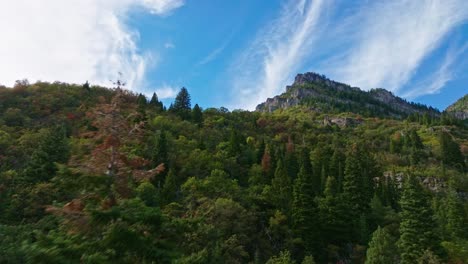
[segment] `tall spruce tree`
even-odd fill
[[[458,167],[463,169],[464,171],[465,165],[463,156],[461,153],[459,144],[457,142],[453,141],[452,137],[446,132],[442,132],[439,137],[440,146],[441,152],[440,154],[443,161],[445,165],[449,165],[458,166]]]
[[[201,109],[198,104],[195,104],[195,105],[192,111],[192,121],[199,126],[201,126],[203,123],[203,113]]]
[[[154,92],[151,98],[149,103],[150,107],[154,109],[158,112],[163,111],[163,103],[159,101],[157,94]]]
[[[46,181],[53,177],[57,170],[55,162],[64,163],[68,161],[70,149],[64,126],[58,126],[49,130],[41,143],[40,141],[39,147],[33,152],[30,160],[24,171],[23,175],[26,177],[27,181],[37,182]]]
[[[348,205],[343,196],[337,193],[337,189],[336,180],[332,177],[328,177],[326,183],[324,192],[322,197],[318,199],[319,217],[322,228],[322,233],[327,235],[322,237],[326,245],[343,245],[351,239],[349,224],[349,218],[347,217]]]
[[[305,253],[317,256],[319,252],[319,221],[317,205],[314,199],[314,189],[312,183],[313,175],[303,166],[302,166],[294,182],[292,212],[293,228],[297,236],[301,237],[304,244]]]
[[[172,110],[184,120],[188,120],[190,118],[191,110],[191,100],[190,95],[185,87],[182,87],[178,94],[177,95],[174,102],[172,106]]]
[[[399,237],[398,245],[401,251],[401,263],[404,264],[414,263],[423,255],[425,250],[429,250],[435,253],[440,253],[440,241],[436,233],[436,229],[435,222],[433,218],[433,213],[429,204],[429,199],[420,183],[418,181],[414,176],[408,176],[405,180],[403,187],[403,190],[400,202],[401,208],[400,239]]]
[[[355,239],[361,236],[362,232],[366,229],[365,222],[366,217],[369,212],[369,205],[373,195],[373,177],[377,176],[372,159],[369,154],[356,144],[353,144],[347,154],[345,168],[343,186],[343,198],[348,204],[348,211],[347,216],[350,220],[350,229],[352,233],[352,237]]]
[[[288,175],[286,169],[282,160],[281,159],[277,162],[277,166],[274,174],[274,178],[272,180],[271,189],[272,191],[271,195],[273,203],[277,208],[281,210],[285,213],[289,213],[292,193],[291,180]]]
[[[449,190],[446,195],[445,201],[446,219],[446,224],[445,228],[447,236],[452,239],[467,238],[467,232],[468,228],[466,224],[467,223],[465,210],[462,202],[455,189],[453,182],[450,182]]]

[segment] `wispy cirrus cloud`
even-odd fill
[[[76,83],[82,83],[88,80],[94,84],[109,85],[109,80],[117,78],[117,72],[122,72],[129,88],[134,89],[143,83],[147,69],[157,58],[157,52],[143,53],[137,47],[139,36],[137,31],[126,24],[126,19],[130,12],[136,8],[160,16],[167,15],[184,4],[184,0],[46,0],[42,1],[24,0],[6,0],[0,2],[0,33],[2,40],[0,44],[0,56],[2,60],[0,67],[0,83],[11,85],[18,79],[28,78],[32,81],[38,80],[47,81],[62,81]]]
[[[232,90],[240,99],[232,105],[249,109],[253,109],[257,103],[284,91],[284,88],[297,72],[312,70],[325,74],[336,80],[366,89],[382,87],[409,98],[438,91],[456,75],[452,74],[453,69],[460,59],[450,55],[444,60],[434,62],[440,63],[439,70],[434,74],[439,77],[435,79],[425,73],[421,74],[418,70],[428,57],[447,40],[447,36],[456,28],[468,20],[468,7],[464,0],[444,0],[422,1],[401,0],[387,1],[350,2],[337,0],[333,2],[301,0],[303,1],[288,1],[278,18],[262,29],[247,48],[240,53],[239,58],[233,64],[232,77]],[[429,87],[405,87],[414,83],[416,74],[421,78],[434,81]]]
[[[310,53],[310,49],[316,39],[313,34],[319,31],[318,23],[324,14],[324,10],[326,7],[325,1],[319,0],[311,1],[304,0],[300,1],[289,1],[283,8],[278,18],[261,30],[246,50],[240,54],[239,58],[234,62],[231,70],[233,78],[233,93],[237,94],[238,101],[230,103],[236,107],[252,109],[259,103],[267,98],[275,95],[282,91],[292,75],[298,71],[306,58]]]
[[[206,56],[197,63],[197,65],[204,65],[212,61],[217,58],[219,54],[223,52],[227,45],[227,43],[223,43],[220,47],[218,47],[212,51]]]
[[[447,83],[455,78],[459,70],[457,66],[458,59],[464,55],[468,49],[468,44],[466,44],[461,47],[455,48],[451,47],[446,54],[443,61],[436,70],[427,75],[424,79],[418,82],[408,91],[403,93],[402,96],[409,99],[413,99],[418,97],[422,95],[438,93]]]
[[[348,43],[350,48],[339,56],[337,60],[327,67],[327,71],[340,80],[347,82],[365,89],[381,87],[397,92],[411,79],[425,58],[440,45],[449,32],[468,19],[468,9],[464,0],[446,0],[422,1],[397,0],[393,1],[375,1],[371,5],[361,6],[356,14],[349,18],[345,32],[349,32]]]

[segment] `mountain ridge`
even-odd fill
[[[466,95],[459,99],[455,102],[449,106],[447,107],[445,111],[449,113],[455,117],[463,120],[468,119],[468,94],[466,94]]]
[[[286,92],[268,99],[256,107],[256,111],[263,112],[272,112],[277,109],[303,105],[320,112],[329,111],[336,112],[345,111],[372,116],[374,112],[381,116],[402,118],[414,113],[421,114],[427,113],[432,116],[439,116],[441,112],[432,107],[407,101],[382,88],[373,89],[369,91],[364,91],[357,87],[353,87],[347,84],[331,80],[324,75],[311,72],[296,75],[293,85],[286,86]]]

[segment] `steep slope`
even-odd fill
[[[262,112],[271,112],[280,108],[286,108],[299,105],[303,105],[320,112],[329,112],[333,113],[344,112],[351,112],[368,116],[378,116],[402,118],[411,114],[416,113],[422,114],[425,113],[436,116],[440,114],[436,109],[423,105],[410,102],[394,95],[390,92],[384,89],[373,89],[367,92],[345,84],[333,81],[320,74],[310,72],[297,75],[293,84],[286,87],[286,92],[273,98],[268,98],[266,102],[258,105],[256,110]]]
[[[468,94],[465,95],[465,96],[461,98],[453,104],[446,108],[448,109],[444,110],[448,113],[449,113],[455,117],[462,120],[468,119]]]

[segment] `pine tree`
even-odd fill
[[[287,174],[286,169],[282,160],[279,160],[272,181],[271,187],[272,191],[271,195],[272,195],[273,204],[279,209],[286,213],[289,212],[292,192],[291,184],[291,180]]]
[[[148,103],[146,98],[143,94],[139,94],[138,98],[137,99],[137,112],[138,116],[136,117],[135,122],[143,122],[147,120],[146,110],[147,106],[147,102]]]
[[[343,198],[348,204],[347,211],[348,209],[347,217],[349,217],[351,222],[350,223],[352,235],[353,238],[358,238],[363,231],[362,221],[361,219],[369,213],[369,206],[373,193],[373,179],[375,172],[373,166],[374,166],[373,161],[370,156],[356,145],[353,144],[346,158],[345,171],[343,186]]]
[[[168,204],[176,199],[177,195],[178,187],[176,176],[173,170],[171,169],[170,169],[165,179],[165,181],[161,191],[161,203],[164,204]]]
[[[68,162],[70,150],[68,140],[64,126],[58,126],[49,130],[42,142],[41,141],[37,150],[32,154],[31,159],[25,169],[24,174],[25,177],[35,182],[48,180],[54,176],[57,169],[54,162],[63,163]]]
[[[163,110],[163,106],[162,102],[160,102],[156,93],[154,92],[149,103],[150,107],[154,109],[158,112],[164,111]]]
[[[311,160],[310,159],[310,151],[308,148],[304,148],[301,153],[301,167],[303,167],[306,175],[312,175],[311,179],[311,184],[313,192],[313,195],[316,196],[320,194],[321,190],[321,182],[320,175],[315,174],[314,171]]]
[[[173,105],[172,106],[172,110],[184,120],[188,120],[190,118],[191,108],[191,99],[189,94],[186,88],[182,87],[176,97]]]
[[[57,169],[54,163],[51,159],[49,154],[41,149],[38,149],[33,153],[30,161],[25,169],[23,174],[28,182],[41,182],[46,181],[52,178],[56,174]]]
[[[195,104],[195,105],[192,111],[192,121],[197,124],[197,125],[202,126],[203,122],[203,114],[201,109],[198,104]]]
[[[449,188],[447,195],[445,199],[446,221],[446,226],[445,228],[448,234],[448,236],[452,239],[462,238],[466,238],[467,234],[466,219],[463,206],[463,204],[457,194],[453,186],[453,182],[451,182]]]
[[[445,165],[454,165],[454,166],[458,165],[464,169],[465,166],[464,161],[463,155],[461,153],[459,144],[454,141],[453,140],[451,136],[446,132],[442,132],[439,137],[441,152],[440,154]]]
[[[293,227],[296,234],[297,235],[302,238],[306,253],[312,253],[316,256],[319,252],[318,248],[319,236],[319,224],[318,211],[316,203],[314,200],[314,189],[312,183],[313,175],[306,170],[305,166],[302,166],[298,174],[294,184],[293,193],[292,215],[293,223]]]
[[[369,244],[366,255],[366,259],[365,264],[387,264],[398,263],[398,253],[397,255],[398,250],[395,245],[396,239],[392,237],[390,233],[388,232],[386,228],[380,228],[380,225],[372,235],[372,238]]]
[[[163,131],[161,131],[157,140],[157,145],[153,155],[153,165],[156,166],[162,163],[164,163],[167,167],[169,162],[168,155],[168,144],[166,136],[166,133]]]
[[[57,126],[52,128],[44,140],[41,145],[42,150],[49,154],[50,158],[53,162],[63,163],[67,162],[70,156],[70,148],[69,141],[66,130],[64,126]]]
[[[404,183],[402,196],[400,201],[401,207],[401,211],[400,238],[398,242],[398,245],[401,251],[401,264],[412,263],[422,256],[425,250],[430,250],[434,252],[440,252],[440,242],[435,232],[436,229],[432,211],[430,206],[428,203],[428,198],[418,180],[413,176],[408,176]]]
[[[340,191],[342,190],[342,186],[344,171],[345,160],[345,156],[343,155],[339,149],[335,148],[335,149],[331,158],[329,168],[329,176],[335,177],[338,188],[339,192]]]
[[[343,197],[343,195],[339,195],[337,192],[336,180],[332,177],[328,177],[326,182],[325,189],[323,193],[323,197],[318,199],[319,215],[320,222],[322,226],[322,233],[327,235],[323,237],[327,245],[331,244],[334,245],[342,245],[351,239],[349,224],[349,219],[347,216],[348,206],[347,202]]]

